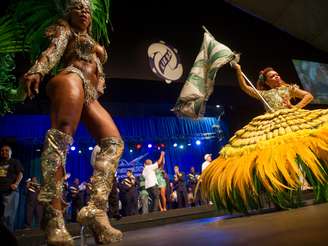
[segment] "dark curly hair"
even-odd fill
[[[272,88],[266,84],[267,76],[268,72],[273,71],[277,71],[271,67],[267,67],[265,68],[259,72],[259,76],[257,81],[256,88],[259,90],[269,90]],[[282,85],[288,85],[287,83],[282,80],[281,81]]]

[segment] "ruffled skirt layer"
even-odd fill
[[[297,195],[304,183],[308,183],[314,190],[317,201],[328,201],[328,175],[328,110],[281,109],[273,113],[269,113],[256,117],[247,125],[235,133],[228,143],[220,152],[220,156],[209,165],[201,176],[202,182],[202,191],[206,198],[212,200],[220,208],[242,211],[262,207],[262,193],[276,204],[282,207],[296,207],[300,199]]]

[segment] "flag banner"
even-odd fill
[[[209,33],[205,32],[202,45],[187,79],[182,89],[179,97],[173,109],[177,116],[183,116],[190,117],[195,119],[203,117],[205,112],[206,103],[213,91],[214,87],[216,74],[219,68],[228,63],[236,59],[237,56],[231,49],[217,41]]]

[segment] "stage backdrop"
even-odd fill
[[[128,169],[133,170],[137,177],[142,171],[143,163],[146,158],[156,161],[159,156],[160,151],[164,150],[166,152],[165,169],[172,179],[174,165],[179,165],[183,172],[188,173],[191,166],[194,166],[199,173],[205,152],[206,153],[212,153],[215,158],[223,144],[227,141],[228,131],[224,123],[215,118],[205,118],[196,121],[187,119],[181,119],[174,117],[153,117],[151,118],[114,118],[125,142],[125,150],[119,165],[118,174],[119,178],[123,178]],[[18,217],[24,219],[25,181],[32,176],[37,176],[40,180],[40,158],[44,136],[47,130],[50,126],[50,122],[48,116],[42,115],[9,115],[0,118],[0,137],[3,142],[9,142],[13,147],[13,158],[19,159],[25,168],[23,181],[21,187],[21,200]],[[75,150],[70,149],[67,159],[67,172],[71,173],[71,177],[68,181],[70,184],[76,177],[83,181],[87,181],[93,172],[90,163],[91,148],[96,144],[88,133],[83,125],[80,125],[74,138],[74,144]],[[24,221],[20,219],[17,226],[22,227]]]

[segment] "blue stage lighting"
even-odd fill
[[[88,147],[88,150],[91,150],[89,151],[93,150],[93,147]]]
[[[152,144],[148,144],[148,148],[152,148]]]
[[[184,145],[180,145],[179,148],[182,149],[184,148]]]
[[[131,149],[128,151],[131,153],[134,151]]]
[[[75,146],[71,146],[70,150],[71,149],[73,151],[75,151],[76,147]]]
[[[179,144],[175,143],[174,142],[173,147],[177,147],[178,145]]]
[[[77,152],[80,154],[82,154],[82,151],[80,150]]]
[[[200,145],[201,143],[201,141],[200,140],[196,140],[195,144],[196,142],[196,145]]]

